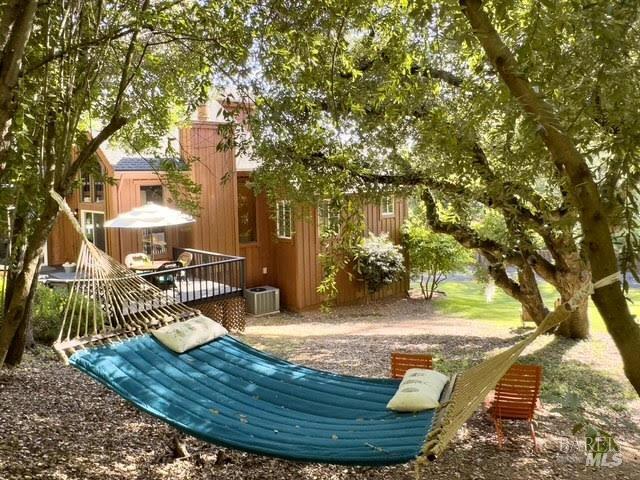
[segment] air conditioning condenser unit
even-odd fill
[[[245,289],[244,293],[246,304],[247,312],[257,316],[272,314],[280,312],[280,306],[279,289],[271,286],[259,286],[261,287],[256,287]]]

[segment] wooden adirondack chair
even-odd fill
[[[537,443],[533,417],[539,402],[539,395],[542,376],[542,365],[530,365],[514,364],[507,372],[496,386],[494,393],[487,401],[488,410],[494,422],[498,439],[499,447],[503,446],[505,437],[502,425],[502,419],[528,421],[535,451],[537,449]]]
[[[391,352],[391,377],[394,378],[402,379],[407,370],[413,368],[432,369],[432,355],[416,353]]]

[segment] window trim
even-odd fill
[[[292,210],[291,201],[287,200],[280,200],[276,202],[276,235],[278,239],[291,240],[293,237],[293,225]],[[286,211],[288,214],[288,235],[284,234],[281,234],[281,228],[285,227],[287,223],[286,219],[282,219],[284,226],[281,222],[281,214],[285,214]],[[283,210],[288,207],[288,210]]]
[[[80,170],[79,174],[80,178],[80,183],[78,195],[79,197],[79,203],[88,204],[106,204],[107,186],[105,180],[103,179],[97,182],[94,173],[84,173]],[[96,200],[96,193],[95,184],[100,182],[102,185],[102,200]],[[87,202],[84,196],[85,176],[88,176],[89,192],[89,199]],[[105,169],[101,163],[99,163],[98,167],[100,171],[100,175],[105,176]]]
[[[395,216],[395,195],[386,195],[381,198],[380,206],[381,216],[384,217],[391,217]],[[385,206],[386,207],[390,205],[385,202],[390,200],[390,204],[391,208],[390,210],[385,210]]]

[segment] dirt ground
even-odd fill
[[[42,348],[14,370],[0,372],[0,479],[253,479],[415,479],[415,464],[381,468],[361,468],[294,463],[215,447],[191,438],[183,438],[192,456],[180,460],[174,457],[176,430],[138,411],[117,396],[70,367],[63,366],[48,348]],[[504,449],[497,448],[494,430],[485,412],[477,411],[442,458],[424,468],[423,478],[502,479],[591,479],[595,478],[640,479],[640,404],[623,377],[619,358],[611,341],[604,334],[583,342],[560,342],[549,336],[537,340],[525,354],[531,360],[541,359],[545,365],[545,389],[537,427],[540,451],[534,452],[526,425],[506,425],[508,440]],[[299,363],[336,372],[368,376],[388,376],[389,352],[396,349],[430,352],[435,356],[435,369],[450,371],[465,367],[494,351],[509,346],[524,333],[497,325],[439,316],[421,301],[400,300],[387,303],[338,309],[329,314],[282,315],[251,319],[242,338],[254,345]],[[622,450],[621,466],[586,467],[585,456],[576,443],[585,439],[571,433],[576,417],[566,413],[566,401],[573,393],[562,386],[574,384],[578,394],[587,400],[578,413],[613,435]]]

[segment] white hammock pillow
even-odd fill
[[[428,409],[433,409],[438,407],[441,394],[449,379],[446,375],[432,370],[414,368],[407,370],[402,380],[396,393],[387,404],[387,408],[394,411],[403,412],[416,412]]]
[[[177,353],[181,353],[209,342],[228,333],[227,329],[219,323],[203,315],[199,315],[186,321],[171,324],[152,331],[153,336],[169,349]]]

